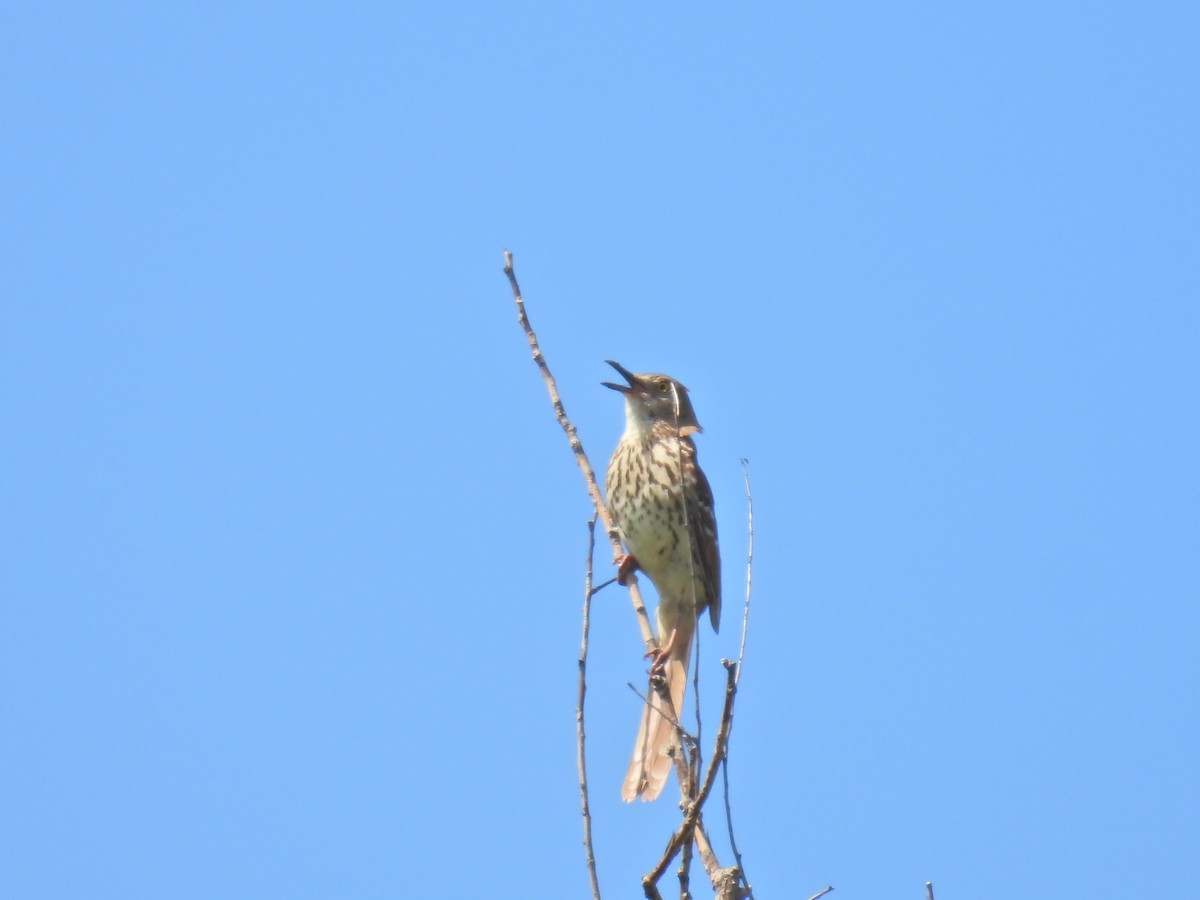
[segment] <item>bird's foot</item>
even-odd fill
[[[613,561],[617,566],[616,581],[623,586],[627,583],[628,578],[638,567],[638,561],[630,554],[619,554]]]
[[[665,643],[648,651],[644,654],[644,658],[651,660],[651,674],[660,673],[665,670],[665,665],[676,638],[677,633],[676,629],[672,629]]]

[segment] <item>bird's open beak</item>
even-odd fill
[[[638,383],[636,376],[618,363],[612,360],[604,361],[611,366],[621,375],[627,380],[628,386],[610,382],[602,382],[602,385],[626,394],[630,393]]]

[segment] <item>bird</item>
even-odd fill
[[[627,803],[640,796],[645,802],[658,797],[673,766],[672,755],[677,742],[674,721],[680,720],[696,620],[707,607],[714,632],[718,630],[720,615],[720,560],[713,496],[709,483],[699,465],[692,435],[701,431],[686,387],[676,379],[657,373],[634,374],[613,360],[606,360],[627,383],[601,382],[625,396],[625,428],[606,469],[605,490],[609,507],[629,553],[617,558],[619,582],[635,569],[641,569],[654,585],[659,599],[656,614],[658,648],[654,665],[662,671],[671,703],[670,717],[663,713],[663,699],[651,689],[643,708],[638,733],[622,787],[622,797]]]

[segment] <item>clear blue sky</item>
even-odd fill
[[[4,419],[0,585],[0,895],[13,898],[585,897],[574,767],[573,704],[588,500],[517,326],[501,264],[511,247],[533,316],[587,450],[603,466],[623,423],[603,358],[674,375],[690,386],[701,423],[700,453],[716,494],[725,564],[726,627],[700,646],[711,708],[721,656],[735,652],[746,539],[739,457],[748,457],[756,498],[755,600],[731,768],[740,845],[759,898],[804,897],[833,882],[838,900],[920,897],[931,878],[941,899],[1200,897],[1200,424],[1200,8],[1195,3],[825,4],[8,4],[1,15],[0,385]],[[671,803],[622,805],[617,792],[637,719],[640,644],[626,597],[610,588],[595,606],[589,723],[597,854],[605,896],[631,897],[675,820]]]

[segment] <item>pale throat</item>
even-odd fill
[[[668,432],[675,431],[667,426],[663,419],[656,417],[647,410],[644,404],[632,399],[627,399],[625,405],[625,428],[623,439],[648,437],[657,428],[665,428]]]
[[[653,424],[653,420],[649,415],[642,404],[632,399],[627,399],[625,405],[625,431],[623,437],[632,438],[648,434]]]

